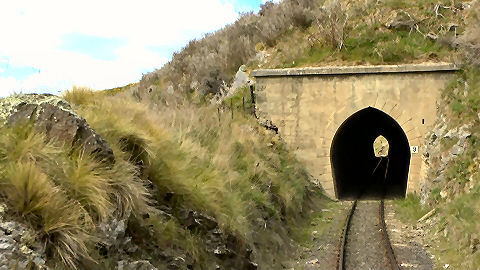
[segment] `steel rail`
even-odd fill
[[[343,229],[341,239],[337,261],[337,270],[344,270],[345,246],[349,229],[351,221],[351,217],[352,217],[356,207],[357,201],[358,200],[355,200],[349,213],[347,216]]]
[[[395,256],[388,234],[386,227],[384,211],[384,203],[383,198],[380,202],[379,213],[379,219],[381,227],[381,232],[384,245],[389,262],[392,270],[401,270],[396,260]],[[342,232],[337,260],[337,270],[345,270],[345,265],[344,261],[345,257],[345,248],[351,223],[351,220],[357,204],[357,200],[355,200],[347,216]]]
[[[381,225],[382,237],[386,251],[386,254],[389,260],[392,270],[400,270],[400,267],[399,267],[389,238],[386,226],[384,212],[384,200],[382,199],[380,203],[379,212],[379,220]]]

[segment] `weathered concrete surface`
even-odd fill
[[[281,135],[300,160],[304,162],[308,170],[319,182],[331,197],[335,197],[335,193],[330,161],[330,149],[333,137],[341,124],[352,114],[369,106],[376,108],[388,114],[400,124],[407,136],[410,146],[419,146],[419,153],[412,153],[410,165],[407,192],[420,192],[420,182],[424,179],[427,169],[422,159],[424,138],[436,120],[437,102],[442,90],[458,68],[451,64],[425,64],[421,65],[377,66],[311,68],[276,70],[258,70],[251,73],[256,79],[256,97],[257,115],[263,120],[271,120],[278,128]]]
[[[277,69],[268,69],[256,70],[252,72],[252,76],[257,77],[291,76],[323,75],[332,75],[353,74],[353,75],[366,74],[401,73],[416,72],[427,72],[450,71],[459,69],[455,64],[447,63],[429,63],[420,65],[416,64],[392,65],[359,66],[338,66],[316,67],[295,68]]]

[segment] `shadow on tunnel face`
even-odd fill
[[[344,121],[337,131],[333,139],[330,151],[333,179],[337,198],[341,200],[364,199],[378,199],[385,198],[389,199],[405,197],[411,155],[408,140],[401,126],[389,115],[375,108],[368,107],[357,112]],[[376,157],[373,148],[373,143],[378,136],[383,136],[388,142],[389,148],[387,157]]]

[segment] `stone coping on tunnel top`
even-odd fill
[[[420,64],[412,64],[390,65],[340,66],[311,67],[297,68],[273,69],[263,69],[253,70],[250,74],[254,77],[266,77],[289,76],[300,76],[323,75],[337,75],[348,74],[352,75],[359,74],[370,74],[393,73],[431,72],[456,71],[460,69],[456,64],[450,63],[424,63]]]

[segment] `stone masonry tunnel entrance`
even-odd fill
[[[336,197],[341,200],[362,198],[366,199],[391,198],[405,197],[406,191],[411,154],[408,139],[401,126],[389,115],[375,108],[368,107],[353,114],[342,123],[334,135],[330,151],[330,156]],[[379,136],[383,136],[388,142],[388,154],[383,157],[375,156],[373,144]]]
[[[389,146],[388,159],[387,180],[387,195],[403,196],[405,192],[421,193],[421,188],[427,180],[428,165],[423,158],[425,147],[424,137],[432,130],[437,119],[437,100],[441,99],[442,91],[454,77],[459,67],[449,63],[419,63],[417,64],[342,66],[311,67],[276,69],[258,69],[251,72],[255,79],[254,97],[255,101],[255,114],[260,121],[275,128],[295,155],[322,187],[329,198],[344,198],[357,194],[357,187],[378,191],[379,187],[370,185],[369,176],[380,158],[376,158],[373,152],[373,142],[379,135],[383,135]],[[377,170],[382,170],[387,164],[382,163]]]

